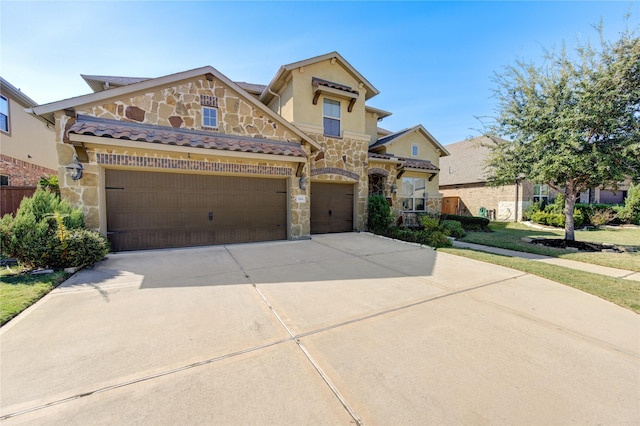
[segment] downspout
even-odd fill
[[[517,178],[515,181],[515,213],[514,222],[518,222],[519,202],[519,183]]]
[[[278,115],[281,115],[281,96],[274,92],[268,87],[267,90],[270,94],[278,98],[278,109],[277,111]]]

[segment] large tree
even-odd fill
[[[489,132],[505,139],[493,138],[495,142],[490,146],[492,154],[487,164],[492,172],[492,182],[497,185],[512,183],[517,179],[525,179],[548,186],[565,193],[565,239],[574,240],[573,211],[580,193],[590,188],[613,186],[629,177],[640,180],[640,39],[635,31],[627,30],[614,42],[604,40],[600,26],[600,44],[596,47],[583,43],[571,54],[564,48],[558,51],[546,51],[542,65],[518,61],[495,75],[497,104],[495,120]]]

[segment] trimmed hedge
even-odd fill
[[[443,221],[447,221],[451,220],[459,222],[465,231],[489,231],[489,219],[479,217],[471,216],[464,216],[447,214],[443,214],[440,219]]]

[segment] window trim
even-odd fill
[[[6,120],[7,126],[7,130],[0,128],[0,132],[11,135],[10,112],[10,102],[9,98],[3,95],[0,95],[0,98],[6,101],[7,109]],[[1,115],[6,115],[1,112],[0,110],[0,112]]]
[[[417,144],[412,144],[411,147],[411,156],[414,157],[418,157],[419,155],[419,145]],[[414,152],[415,150],[415,154]]]
[[[399,198],[400,204],[404,212],[427,212],[428,210],[427,202],[428,198],[427,185],[427,178],[415,177],[403,177],[401,181],[402,187],[401,185],[402,191]],[[415,181],[418,180],[422,180],[424,183],[424,198],[415,196],[416,191],[415,188],[416,188]],[[412,192],[411,197],[407,197],[404,191],[404,184],[405,180],[412,180]],[[424,209],[420,210],[416,210],[416,199],[424,200]],[[409,199],[411,200],[412,209],[405,209],[405,205],[404,201]]]
[[[1,174],[0,175],[0,186],[11,186],[11,179],[9,175]],[[6,185],[2,184],[2,179],[3,181],[5,177],[6,179]]]
[[[547,203],[549,202],[549,185],[547,184],[534,184],[533,189],[533,195],[532,199],[534,203],[537,202],[543,201]],[[546,195],[542,195],[543,192],[543,188],[546,188]]]
[[[213,107],[203,106],[202,108],[202,112],[201,123],[203,128],[206,129],[218,129],[219,117],[219,112],[217,107]],[[210,125],[205,122],[205,110],[210,110],[215,111],[215,126]]]
[[[342,125],[341,121],[342,113],[341,107],[342,107],[341,101],[325,97],[323,98],[322,111],[322,117],[323,135],[326,136],[336,138],[340,138],[342,134]],[[325,119],[337,121],[338,125],[338,134],[333,134],[327,133],[327,129],[325,125]],[[337,103],[338,109],[338,117],[327,115],[325,113],[325,105],[329,103]]]

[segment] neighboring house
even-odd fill
[[[38,104],[0,76],[0,186],[2,186],[2,206],[0,214],[11,213],[15,211],[23,195],[30,195],[40,179],[47,176],[56,175],[58,165],[55,140],[54,125],[42,118],[25,112],[25,108],[33,108]]]
[[[439,160],[449,153],[421,126],[394,133],[377,128],[378,121],[391,114],[365,104],[380,92],[336,52],[282,66],[268,85],[234,82],[210,66],[152,79],[103,76],[82,76],[95,92],[33,108],[32,113],[56,124],[59,175],[62,196],[84,209],[86,225],[107,234],[115,250],[204,245],[254,241],[309,238],[310,234],[366,230],[367,200],[370,193],[381,193],[390,200],[395,211],[441,211],[438,183]]]
[[[522,221],[523,213],[534,201],[552,201],[558,192],[547,185],[520,180],[510,185],[494,187],[488,185],[488,172],[485,165],[491,150],[485,145],[492,143],[488,135],[446,145],[451,156],[441,158],[439,188],[443,196],[442,213],[479,216],[486,214],[491,220],[508,221]],[[585,203],[622,203],[629,187],[627,183],[621,185],[617,191],[596,189],[582,193],[579,201]]]

